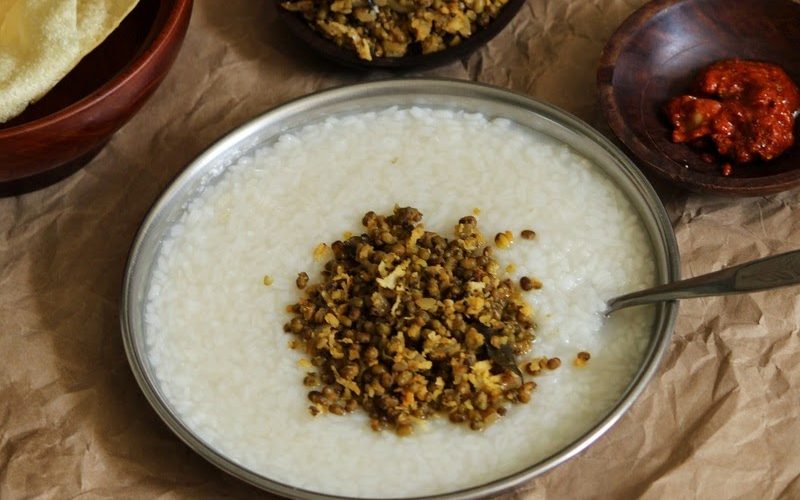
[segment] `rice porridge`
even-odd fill
[[[147,297],[145,335],[149,360],[167,400],[195,434],[232,460],[257,473],[288,485],[329,494],[378,497],[430,495],[478,485],[512,474],[550,456],[586,432],[612,408],[638,368],[650,338],[654,314],[651,306],[622,310],[606,321],[600,315],[606,298],[654,284],[655,268],[649,240],[632,206],[602,171],[561,143],[505,120],[454,111],[392,108],[382,111],[328,119],[284,135],[232,165],[190,202],[161,245]],[[532,276],[544,283],[542,289],[524,293],[539,326],[531,356],[560,356],[563,366],[535,378],[538,385],[529,404],[510,406],[507,415],[479,433],[439,418],[427,421],[408,437],[370,430],[366,414],[360,410],[345,416],[310,416],[300,352],[288,348],[283,326],[290,316],[285,307],[301,297],[294,278],[305,270],[316,283],[322,264],[312,256],[316,244],[341,239],[344,231],[361,234],[361,216],[369,210],[389,214],[395,204],[416,207],[424,214],[425,228],[451,237],[457,219],[479,208],[479,227],[487,237],[508,230],[535,229],[537,238],[494,252],[502,267],[513,263],[512,277]],[[579,351],[591,352],[591,360],[580,369],[571,362]],[[269,287],[263,284],[266,273],[275,281]]]

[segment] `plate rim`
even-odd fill
[[[663,245],[664,263],[656,260],[657,274],[663,274],[661,282],[680,280],[680,263],[677,242],[665,209],[649,182],[630,160],[608,139],[580,119],[557,107],[523,94],[479,83],[443,78],[403,78],[344,85],[303,96],[268,110],[229,132],[206,149],[175,178],[156,200],[136,233],[126,263],[120,305],[120,324],[126,356],[137,383],[151,406],[170,430],[196,453],[230,475],[271,493],[309,499],[345,499],[350,497],[322,493],[291,486],[254,472],[226,457],[192,431],[161,397],[155,381],[148,376],[144,360],[145,354],[136,347],[135,336],[145,332],[135,332],[132,323],[132,287],[143,244],[156,220],[185,186],[192,179],[220,154],[246,138],[264,123],[297,113],[299,109],[336,101],[380,95],[388,91],[421,92],[435,95],[431,88],[448,91],[476,92],[480,99],[505,99],[507,103],[525,105],[523,109],[554,120],[560,125],[576,131],[606,150],[618,164],[624,166],[626,177],[648,196],[647,203]],[[655,339],[650,343],[639,368],[615,405],[592,427],[554,454],[519,471],[487,483],[431,496],[399,497],[409,500],[425,498],[446,499],[474,499],[506,491],[548,471],[579,454],[618,422],[643,392],[658,369],[671,342],[678,310],[677,300],[656,306]],[[654,235],[647,229],[648,236],[653,239]]]

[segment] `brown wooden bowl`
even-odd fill
[[[0,194],[13,194],[40,187],[72,173],[93,157],[119,128],[131,118],[158,86],[171,66],[182,43],[191,16],[192,0],[141,0],[138,4],[104,42],[89,54],[43,98],[27,108],[22,114],[0,126]]]
[[[717,60],[735,58],[762,60],[780,65],[794,81],[800,84],[800,3],[786,0],[657,0],[647,4],[628,18],[613,35],[602,54],[597,79],[601,103],[606,119],[616,135],[638,160],[638,164],[667,179],[691,190],[745,196],[770,194],[800,185],[800,119],[796,125],[794,146],[773,161],[734,166],[732,176],[722,176],[721,165],[710,164],[702,160],[700,152],[685,144],[675,144],[670,140],[671,128],[663,110],[664,104],[673,96],[685,93],[699,70]]]
[[[358,57],[355,52],[347,48],[339,46],[316,31],[304,20],[302,16],[282,8],[279,1],[274,2],[280,17],[292,33],[325,58],[351,68],[397,70],[416,68],[428,68],[442,65],[466,56],[491,40],[507,25],[525,4],[526,0],[509,0],[494,20],[457,45],[432,54],[411,54],[401,57],[388,57],[376,58],[371,61],[367,61]]]

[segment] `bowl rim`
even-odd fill
[[[527,0],[510,0],[502,8],[497,16],[486,26],[480,29],[457,45],[429,54],[416,54],[399,57],[379,57],[369,61],[361,59],[355,52],[340,46],[316,31],[296,13],[282,8],[279,1],[274,2],[279,18],[283,20],[290,31],[319,56],[345,66],[362,70],[377,69],[395,71],[417,68],[428,68],[445,65],[457,59],[467,56],[488,43],[506,28],[526,4]]]
[[[638,32],[645,27],[650,20],[663,12],[680,4],[694,2],[698,0],[653,0],[640,7],[624,20],[614,32],[603,49],[597,71],[596,81],[602,112],[613,133],[625,147],[640,163],[663,178],[688,188],[707,192],[739,196],[756,196],[776,193],[796,186],[800,181],[800,168],[774,174],[754,177],[729,177],[714,175],[685,168],[677,161],[646,146],[624,120],[615,97],[614,79],[617,61],[623,51],[636,37]],[[799,138],[793,148],[800,147]],[[790,0],[784,0],[790,3],[797,3]]]
[[[227,473],[247,483],[269,492],[294,498],[317,499],[345,499],[350,497],[322,493],[291,486],[255,472],[235,462],[199,437],[168,405],[145,367],[146,354],[136,342],[136,336],[143,337],[143,331],[135,332],[132,319],[137,307],[145,305],[133,290],[144,245],[164,211],[168,211],[175,202],[174,198],[199,174],[214,164],[219,155],[239,145],[264,124],[291,117],[301,112],[324,106],[393,92],[419,95],[452,92],[451,96],[460,97],[459,92],[487,100],[494,99],[534,114],[580,135],[603,149],[637,190],[652,219],[655,229],[647,230],[648,235],[663,253],[663,260],[655,259],[663,282],[680,280],[680,263],[677,242],[666,210],[649,182],[630,160],[609,140],[582,120],[554,106],[519,93],[475,82],[441,78],[405,78],[383,80],[347,85],[315,92],[270,109],[236,128],[208,147],[179,174],[155,201],[138,230],[126,262],[120,305],[120,326],[126,355],[137,383],[153,409],[176,436],[206,460]],[[639,368],[617,401],[604,416],[576,439],[546,458],[519,471],[487,483],[431,496],[402,498],[468,499],[479,498],[506,491],[548,471],[580,453],[614,425],[641,394],[658,369],[671,341],[678,310],[677,300],[657,305],[652,338]]]
[[[160,1],[153,24],[145,41],[131,60],[114,76],[91,93],[59,110],[31,121],[18,124],[12,127],[0,128],[0,139],[8,139],[52,126],[70,120],[73,116],[87,111],[119,91],[132,79],[147,68],[152,60],[165,50],[168,42],[174,38],[174,34],[179,30],[182,18],[191,13],[193,0]]]

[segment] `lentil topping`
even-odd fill
[[[415,52],[425,54],[439,51],[458,44],[494,19],[508,0],[286,0],[281,3],[283,8],[301,14],[310,26],[338,45],[354,50],[359,58],[370,61],[375,57],[400,57]]]
[[[494,239],[495,244],[498,248],[505,249],[509,248],[514,242],[513,236],[513,232],[508,230],[497,234]]]
[[[411,433],[416,422],[442,413],[451,421],[479,431],[505,413],[509,403],[528,403],[536,383],[523,380],[515,364],[511,370],[491,356],[490,350],[508,346],[515,355],[527,352],[533,342],[535,325],[530,306],[522,300],[520,291],[510,279],[497,277],[498,265],[471,215],[459,219],[453,240],[423,228],[422,215],[416,208],[395,208],[392,215],[384,216],[369,212],[363,217],[364,233],[330,245],[334,257],[325,264],[321,282],[306,285],[301,301],[287,308],[294,316],[283,328],[296,339],[290,344],[308,354],[315,371],[307,374],[303,383],[312,389],[308,395],[311,415],[327,412],[340,415],[362,408],[370,415],[372,429],[393,428],[400,436]]]

